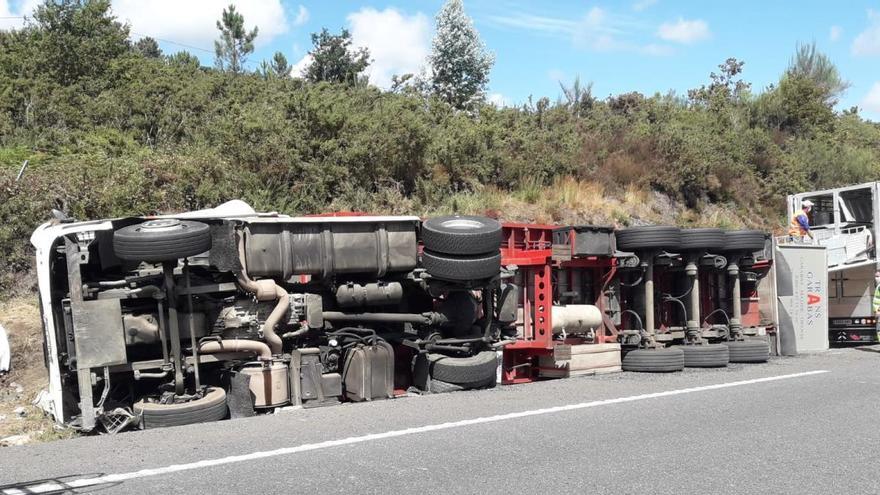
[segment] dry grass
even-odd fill
[[[666,224],[690,227],[708,227],[741,228],[745,226],[766,229],[766,225],[747,222],[740,218],[735,205],[709,204],[697,210],[692,210],[660,193],[648,190],[634,184],[612,191],[603,182],[568,177],[555,179],[550,185],[541,185],[535,181],[527,181],[517,190],[506,192],[490,186],[471,192],[461,193],[450,196],[438,207],[428,209],[421,214],[428,216],[454,213],[486,215],[508,221],[544,223],[567,225],[589,224],[619,227],[650,224]]]
[[[44,441],[73,436],[73,431],[56,429],[52,420],[44,415],[42,411],[31,404],[39,391],[47,387],[47,373],[44,365],[42,347],[43,340],[39,309],[35,300],[23,298],[14,298],[0,303],[0,322],[7,331],[12,353],[12,369],[9,374],[0,376],[0,432],[0,439],[11,435],[28,434],[32,441]],[[19,406],[24,407],[26,412],[25,417],[18,417],[14,412]]]

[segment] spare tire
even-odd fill
[[[628,352],[623,356],[622,363],[622,369],[625,371],[640,372],[667,372],[682,371],[684,367],[684,352],[679,348],[671,347],[669,348],[635,349]]]
[[[765,243],[765,232],[758,230],[736,230],[734,231],[726,231],[724,235],[724,245],[722,250],[727,252],[738,251],[743,251],[752,252],[764,249]]]
[[[490,218],[479,216],[444,216],[425,220],[422,224],[421,235],[424,248],[435,253],[455,255],[477,255],[495,252],[500,248],[502,237],[502,228],[499,222]]]
[[[681,229],[681,239],[680,250],[704,250],[719,249],[723,247],[725,243],[724,230],[716,228],[695,228],[691,229]]]
[[[493,351],[482,351],[473,356],[461,358],[452,357],[436,353],[427,354],[429,375],[431,379],[462,386],[474,386],[479,385],[483,386],[490,380],[495,381],[497,366],[497,354]]]
[[[500,274],[501,260],[500,250],[496,249],[494,253],[468,256],[459,256],[436,253],[425,250],[422,255],[422,265],[431,276],[439,279],[453,281],[461,281],[480,280],[495,277]]]
[[[147,402],[143,399],[132,405],[135,413],[141,415],[143,425],[145,429],[193,424],[220,420],[225,418],[228,412],[225,391],[221,388],[209,387],[202,398],[183,403],[171,404],[163,404],[151,402]]]
[[[624,229],[616,232],[617,247],[621,250],[626,251],[636,251],[650,249],[663,249],[676,250],[680,248],[681,240],[681,228],[670,226],[641,226]]]
[[[211,246],[211,235],[209,226],[205,223],[173,219],[154,219],[138,224],[125,227],[115,231],[113,235],[113,249],[117,257],[124,260],[154,262],[172,261],[202,253],[209,250]]]

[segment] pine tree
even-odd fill
[[[288,77],[292,69],[286,58],[282,52],[276,52],[273,57],[271,61],[269,66],[273,73],[275,75],[279,77]]]
[[[472,21],[466,14],[461,0],[448,0],[444,5],[436,17],[437,27],[429,60],[432,74],[430,84],[431,92],[454,107],[460,109],[466,109],[485,98],[485,92],[489,79],[489,73],[494,63],[494,56],[486,50]]]
[[[134,44],[134,50],[138,53],[147,58],[162,58],[162,52],[156,40],[151,37],[143,37]]]
[[[221,20],[216,21],[217,28],[221,33],[220,39],[215,42],[215,64],[218,69],[235,73],[241,73],[248,54],[252,53],[254,49],[253,42],[258,33],[258,28],[254,27],[249,33],[244,27],[244,17],[236,11],[234,5],[230,4],[228,8],[223,10]]]
[[[786,75],[793,77],[802,77],[810,80],[824,92],[823,101],[829,106],[833,106],[839,101],[839,97],[850,87],[850,83],[842,78],[837,68],[828,56],[818,51],[815,42],[808,44],[797,44],[795,55],[791,58]]]
[[[325,27],[321,32],[312,34],[313,49],[309,53],[312,58],[312,62],[306,69],[303,77],[311,82],[329,81],[327,82],[354,84],[358,82],[361,74],[370,64],[368,49],[364,48],[353,49],[350,33],[344,28],[339,35],[332,35]]]

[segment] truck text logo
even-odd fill
[[[818,279],[812,271],[805,272],[806,284],[807,301],[806,314],[806,319],[807,325],[811,326],[821,319],[823,315],[822,307],[818,304],[821,300],[820,294],[822,291],[822,281]]]

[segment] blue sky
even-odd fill
[[[570,82],[577,76],[594,83],[594,95],[602,97],[635,90],[647,94],[672,90],[680,94],[707,82],[709,73],[729,56],[745,61],[744,77],[757,91],[778,80],[798,42],[814,42],[832,58],[851,85],[838,108],[861,107],[864,116],[880,122],[880,1],[762,1],[718,2],[655,0],[605,1],[566,1],[464,0],[467,9],[488,48],[497,56],[488,91],[494,101],[506,104],[523,103],[530,95],[559,97],[559,81]],[[300,67],[308,63],[309,35],[325,26],[334,32],[344,27],[351,30],[356,43],[369,47],[374,58],[370,81],[386,87],[392,74],[419,71],[429,50],[435,16],[443,0],[397,0],[323,1],[251,0],[234,2],[245,15],[246,23],[260,26],[257,50],[251,58],[251,67],[279,50]],[[133,33],[161,38],[164,51],[177,51],[184,44],[206,64],[212,63],[212,41],[216,36],[215,22],[227,0],[112,0],[118,17],[131,23]],[[0,0],[0,17],[26,14],[36,0]],[[0,27],[7,26],[16,20],[0,20]]]

